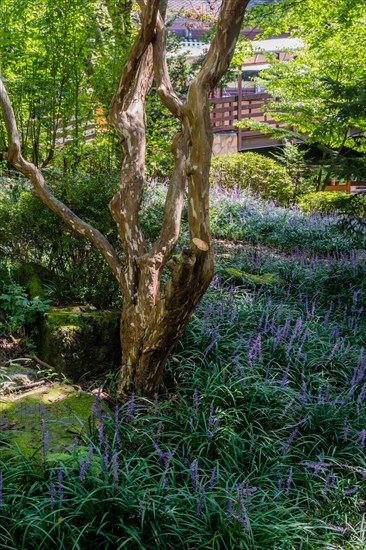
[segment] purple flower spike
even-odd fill
[[[363,450],[365,448],[366,434],[366,429],[362,429],[357,435],[357,439],[361,442],[360,443]]]
[[[95,402],[93,406],[92,407],[92,413],[96,415],[100,424],[102,421],[102,413],[100,403],[100,398],[99,393],[96,393],[95,396]]]
[[[196,516],[198,517],[202,514],[204,497],[205,493],[205,486],[203,485],[201,485],[200,490],[200,495],[197,503],[196,512]]]
[[[53,470],[51,470],[49,476],[49,481],[50,499],[50,503],[52,509],[54,507],[55,499],[55,487],[53,481]]]
[[[281,492],[283,488],[284,482],[283,478],[281,476],[278,480],[278,492]]]
[[[214,424],[213,429],[211,429],[213,424],[214,407],[211,404],[210,408],[210,412],[208,420],[208,429],[207,434],[209,439],[212,440],[218,428],[220,420],[220,417],[217,418]]]
[[[118,487],[118,483],[119,479],[118,474],[119,467],[118,454],[115,448],[113,451],[112,459],[113,477],[113,487],[116,488]]]
[[[62,470],[63,469],[59,468],[57,470],[57,491],[59,499],[62,500],[63,498],[63,477]]]
[[[288,451],[291,444],[295,438],[297,434],[298,429],[294,429],[296,430],[292,431],[287,441],[283,447],[283,452],[284,454]]]
[[[82,458],[80,459],[79,468],[79,476],[81,484],[84,484],[85,482],[86,467],[86,463],[84,458]]]
[[[212,349],[219,338],[219,333],[218,335],[217,331],[213,331],[211,336],[211,340],[210,344],[206,347],[205,352],[206,353],[207,353]]]
[[[102,448],[104,441],[104,426],[102,421],[99,425],[98,432],[98,439],[100,448]]]
[[[354,487],[344,491],[344,495],[347,496],[357,493],[356,492],[360,489],[356,486]]]
[[[329,489],[334,487],[335,481],[335,475],[330,473],[328,473],[325,480],[323,492],[323,497],[326,499]]]
[[[164,452],[162,451],[156,441],[152,441],[152,445],[159,455],[159,456],[162,460],[164,464],[165,470],[166,471],[170,468],[171,460],[174,455],[176,451],[176,448],[172,451],[169,450]]]
[[[249,480],[246,485],[245,494],[246,498],[247,498],[252,494],[257,491],[257,487],[253,486],[250,487],[249,484]]]
[[[293,400],[292,398],[288,404],[286,405],[284,410],[279,417],[279,419],[285,418],[289,408],[290,410],[295,401],[294,397]]]
[[[228,504],[228,516],[233,518],[239,523],[244,526],[247,531],[249,528],[249,523],[247,514],[244,502],[242,495],[242,490],[240,493],[240,486],[237,486],[237,490],[239,502],[240,509],[241,513],[236,513],[233,506],[233,500],[229,497]]]
[[[293,475],[293,467],[291,467],[289,471],[289,475],[287,481],[286,490],[285,494],[287,498],[288,497],[290,493],[290,491]]]
[[[49,435],[48,431],[44,431],[42,439],[42,448],[41,452],[43,459],[44,464],[46,462],[49,444]]]
[[[249,351],[248,349],[248,361],[249,365],[252,365],[257,361],[261,363],[262,361],[262,335],[260,334],[259,333]]]
[[[366,395],[366,384],[364,384],[357,399],[357,405],[358,409],[359,407],[363,401]]]
[[[197,414],[199,410],[199,400],[198,391],[196,388],[194,391],[194,405],[196,412]]]
[[[196,490],[197,490],[199,482],[198,462],[199,461],[195,460],[191,463],[191,468],[190,466],[191,471],[191,475],[192,485],[195,491]]]
[[[127,415],[131,418],[129,419],[133,419],[135,407],[135,394],[136,393],[132,392],[130,398],[129,405],[128,403]]]

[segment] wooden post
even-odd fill
[[[243,97],[242,90],[242,72],[241,72],[238,78],[238,110],[237,112],[238,120],[241,121],[242,115],[242,95]],[[237,146],[238,153],[241,149],[242,141],[242,129],[238,128],[237,135],[237,139],[238,147]]]

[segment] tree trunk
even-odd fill
[[[195,256],[189,251],[185,251],[181,255],[174,274],[175,284],[171,283],[164,294],[150,311],[144,314],[146,302],[150,302],[149,290],[141,291],[136,304],[124,304],[121,326],[122,366],[118,380],[118,391],[119,397],[134,391],[139,395],[153,396],[162,386],[164,365],[177,341],[185,329],[190,318],[211,280],[213,273],[213,255],[207,253],[203,256]]]

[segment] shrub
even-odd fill
[[[308,213],[317,212],[326,214],[341,210],[346,206],[351,196],[342,192],[324,191],[319,192],[313,192],[302,195],[298,200],[297,204],[300,210]]]
[[[347,195],[348,199],[340,208],[341,217],[339,225],[344,230],[356,236],[361,236],[365,235],[366,225],[366,195],[363,193],[358,193],[352,196]]]
[[[91,303],[98,307],[109,307],[114,305],[119,295],[117,285],[112,275],[99,254],[87,241],[70,230],[32,194],[29,185],[21,180],[15,181],[4,179],[0,199],[0,250],[11,264],[10,269],[11,275],[16,279],[20,266],[26,263],[34,263],[47,269],[50,273],[50,285],[53,299],[57,302],[73,301]],[[54,195],[67,204],[81,217],[103,232],[118,249],[118,241],[114,223],[108,210],[108,203],[116,188],[118,179],[111,176],[105,177],[73,176],[65,177],[54,171],[47,171],[47,179]]]
[[[273,159],[265,157],[259,154],[250,152],[246,153],[233,153],[225,155],[219,155],[213,158],[211,164],[210,177],[212,185],[218,185],[230,189],[237,187],[242,189],[247,188],[255,194],[265,199],[274,200],[280,203],[284,204],[288,203],[292,196],[292,186],[291,179],[286,169]]]
[[[38,296],[30,300],[27,295],[26,289],[16,284],[10,284],[3,287],[3,291],[0,295],[0,333],[9,331],[16,332],[23,326],[32,323],[36,320],[37,315],[42,314],[48,309],[50,302],[46,300],[41,300]]]

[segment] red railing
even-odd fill
[[[352,195],[356,194],[360,192],[366,192],[366,181],[352,181],[348,180],[344,185],[336,183],[329,185],[325,186],[325,191],[331,191],[344,192]]]

